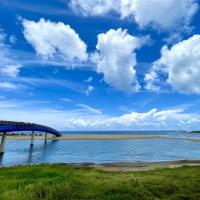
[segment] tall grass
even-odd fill
[[[181,200],[185,199],[192,200],[196,200],[200,199],[200,167],[184,167],[172,169],[161,169],[149,171],[133,172],[107,172],[88,167],[79,167],[63,165],[40,165],[38,166],[27,166],[4,168],[0,168],[0,199],[3,200],[69,200],[154,200],[158,199],[167,200]]]

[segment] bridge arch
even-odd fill
[[[50,127],[38,124],[32,123],[19,122],[9,121],[1,121],[0,119],[0,133],[3,133],[0,145],[0,153],[1,155],[4,151],[4,146],[6,138],[6,133],[10,132],[25,131],[32,131],[31,144],[32,145],[33,145],[34,133],[36,131],[45,132],[45,139],[46,141],[46,137],[47,133],[54,135],[57,137],[63,136],[62,135],[62,134],[56,130]]]
[[[61,135],[61,133],[52,128],[51,128],[47,126],[37,124],[33,123],[18,122],[8,121],[0,121],[0,132],[6,132],[23,131],[35,131],[46,132],[54,135],[58,137],[62,136]]]

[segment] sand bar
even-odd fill
[[[160,136],[158,135],[143,135],[137,134],[139,135],[123,134],[119,134],[121,135],[115,134],[67,134],[57,138],[53,138],[50,134],[48,137],[48,140],[53,140],[51,139],[58,140],[103,140],[124,139],[147,139],[160,138]],[[21,135],[9,136],[9,133],[7,136],[8,141],[9,140],[29,140],[31,139],[31,135]],[[44,136],[35,136],[34,140],[44,140]]]
[[[154,135],[136,134],[132,135],[134,134],[66,134],[60,137],[55,137],[52,135],[48,135],[47,140],[111,140],[130,139],[160,139],[179,140],[184,140],[192,142],[200,142],[200,139],[198,138],[182,138],[168,137],[160,135]],[[9,135],[8,133],[7,138],[7,140],[31,140],[31,135]],[[44,140],[44,135],[38,135],[34,137],[34,140]],[[0,137],[1,139],[1,135]]]

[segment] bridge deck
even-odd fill
[[[47,126],[39,125],[40,124],[28,123],[21,122],[5,121],[0,121],[0,132],[7,132],[24,131],[37,131],[46,132],[54,135],[58,137],[62,136],[61,135],[61,133],[60,133],[54,129]]]

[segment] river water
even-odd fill
[[[139,139],[105,140],[70,140],[48,141],[45,145],[44,141],[34,141],[34,146],[30,148],[30,141],[24,140],[12,141],[14,140],[7,140],[6,142],[4,155],[0,159],[0,166],[8,166],[28,164],[51,163],[103,163],[126,162],[144,162],[163,161],[186,160],[200,160],[200,142],[193,142],[187,139],[190,138],[200,138],[200,134],[184,134],[173,132],[139,132],[143,134],[157,134],[166,137],[161,139]],[[106,132],[108,134],[124,134],[121,132]],[[105,132],[94,132],[97,134],[105,134]],[[84,134],[93,134],[90,132],[81,132]],[[129,132],[129,134],[138,134],[138,132]],[[74,132],[74,134],[81,133],[79,132]],[[63,133],[68,135],[68,132]]]

